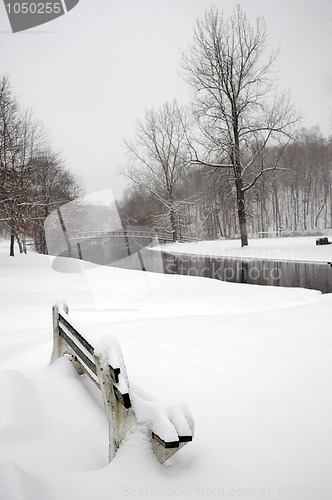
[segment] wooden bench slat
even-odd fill
[[[97,376],[96,366],[95,365],[83,352],[77,345],[66,333],[63,328],[59,324],[59,333],[60,335],[73,350],[82,360],[89,369]]]
[[[175,441],[166,441],[164,440],[159,436],[153,432],[152,433],[152,438],[154,439],[165,448],[178,448],[179,446],[179,440]]]
[[[59,321],[63,323],[70,332],[84,347],[93,357],[94,354],[94,349],[84,337],[74,328],[73,327],[60,313],[59,315]]]
[[[191,435],[187,435],[189,436],[179,436],[179,442],[182,443],[187,442],[191,442],[193,438]]]
[[[64,327],[69,330],[68,326],[69,324],[62,316],[59,321],[59,334],[79,357],[78,361],[81,362],[82,367],[87,374],[96,385],[100,388],[100,385],[97,379],[97,372],[95,364],[82,350],[65,331]],[[126,409],[131,407],[131,402],[130,398],[129,393],[123,393],[115,386],[113,386],[115,395],[118,400]],[[114,368],[109,365],[110,372],[113,379],[115,383],[119,383],[119,376],[121,372],[120,368]],[[87,367],[96,377],[95,379],[86,368]],[[61,324],[63,321],[64,325]],[[73,328],[73,330],[77,333]]]
[[[167,449],[172,448],[178,448],[180,445],[180,443],[192,442],[192,436],[179,436],[179,437],[178,441],[166,441],[156,434],[157,433],[152,432],[152,438],[154,439],[165,448]]]
[[[97,387],[100,391],[100,384],[98,380],[99,379],[94,378],[88,369],[87,370],[81,361],[82,360],[79,360],[80,364],[82,367],[85,373],[90,379]]]
[[[115,386],[113,386],[114,391],[115,395],[119,402],[123,403],[121,404],[127,409],[132,407],[130,398],[129,393],[121,393],[117,387]]]
[[[120,368],[113,368],[110,364],[109,367],[111,374],[112,377],[116,384],[117,383],[119,382],[119,376],[121,371]]]

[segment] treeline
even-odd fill
[[[293,141],[284,150],[277,169],[267,172],[259,178],[246,197],[249,237],[297,234],[316,233],[332,227],[332,138],[325,138],[317,126],[310,129],[301,129],[295,136]],[[232,171],[194,164],[188,160],[173,193],[174,201],[173,205],[177,237],[186,236],[202,239],[213,239],[221,237],[232,238],[239,237],[238,221],[234,211],[236,200],[233,184]],[[133,183],[127,190],[119,207],[123,223],[153,226],[160,230],[172,233],[171,221],[169,211],[163,202],[142,184]],[[275,153],[272,148],[266,155]]]
[[[288,145],[281,162],[285,170],[271,172],[257,184],[251,194],[250,203],[251,219],[251,229],[254,234],[266,231],[273,231],[279,234],[315,233],[332,227],[332,138],[326,138],[320,132],[317,126],[309,130],[303,128],[296,136],[294,141]]]
[[[16,240],[21,253],[26,251],[26,238],[32,239],[37,251],[41,253],[47,253],[44,230],[44,220],[54,209],[78,196],[80,191],[79,183],[73,174],[66,168],[60,155],[51,149],[43,129],[39,123],[35,120],[31,111],[22,108],[12,90],[8,76],[4,75],[0,79],[0,228],[3,235],[10,236],[10,255],[14,255],[14,245]]]

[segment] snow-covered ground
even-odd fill
[[[332,245],[316,245],[316,241],[317,237],[281,237],[276,238],[250,239],[247,247],[241,248],[240,240],[224,240],[202,241],[190,243],[178,243],[162,245],[163,250],[179,253],[220,256],[239,257],[243,257],[282,260],[317,261],[326,262],[332,260]],[[332,241],[331,235],[328,240]]]
[[[311,290],[243,285],[192,277],[160,275],[102,267],[64,260],[63,273],[52,269],[52,258],[32,254],[9,258],[3,241],[0,245],[0,498],[4,500],[119,500],[123,498],[190,498],[331,500],[332,496],[332,296]],[[71,315],[93,338],[110,333],[116,335],[122,347],[129,380],[162,400],[183,399],[193,413],[195,424],[195,439],[164,465],[160,465],[153,455],[144,429],[136,429],[127,436],[113,462],[108,465],[108,424],[97,389],[85,376],[79,377],[67,359],[59,359],[53,366],[48,365],[52,347],[51,305],[61,295],[67,299]],[[313,251],[332,250],[313,246]]]

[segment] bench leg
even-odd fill
[[[65,301],[60,301],[52,307],[53,322],[53,346],[50,363],[52,364],[54,362],[60,357],[65,355],[69,355],[71,361],[79,375],[81,375],[85,373],[83,368],[80,362],[78,361],[75,353],[68,345],[60,335],[59,328],[59,315],[60,311],[64,311],[67,315],[69,310]]]
[[[187,442],[179,443],[179,446],[171,448],[166,448],[158,442],[158,440],[152,436],[151,440],[153,451],[157,458],[160,463],[162,464],[187,444]]]
[[[113,386],[113,382],[108,367],[102,367],[99,358],[95,356],[97,373],[106,413],[109,423],[109,461],[112,461],[126,433],[137,423],[134,412],[132,408],[125,408],[121,402],[116,398]]]

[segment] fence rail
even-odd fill
[[[121,237],[126,238],[145,239],[149,238],[167,242],[173,242],[172,235],[167,233],[160,233],[154,230],[141,231],[139,230],[127,230],[123,230],[111,231],[105,231],[75,232],[71,233],[69,237],[71,241],[75,242],[90,239],[94,239],[117,238]],[[180,235],[178,238],[178,241],[188,242],[193,241],[197,241],[197,239]]]

